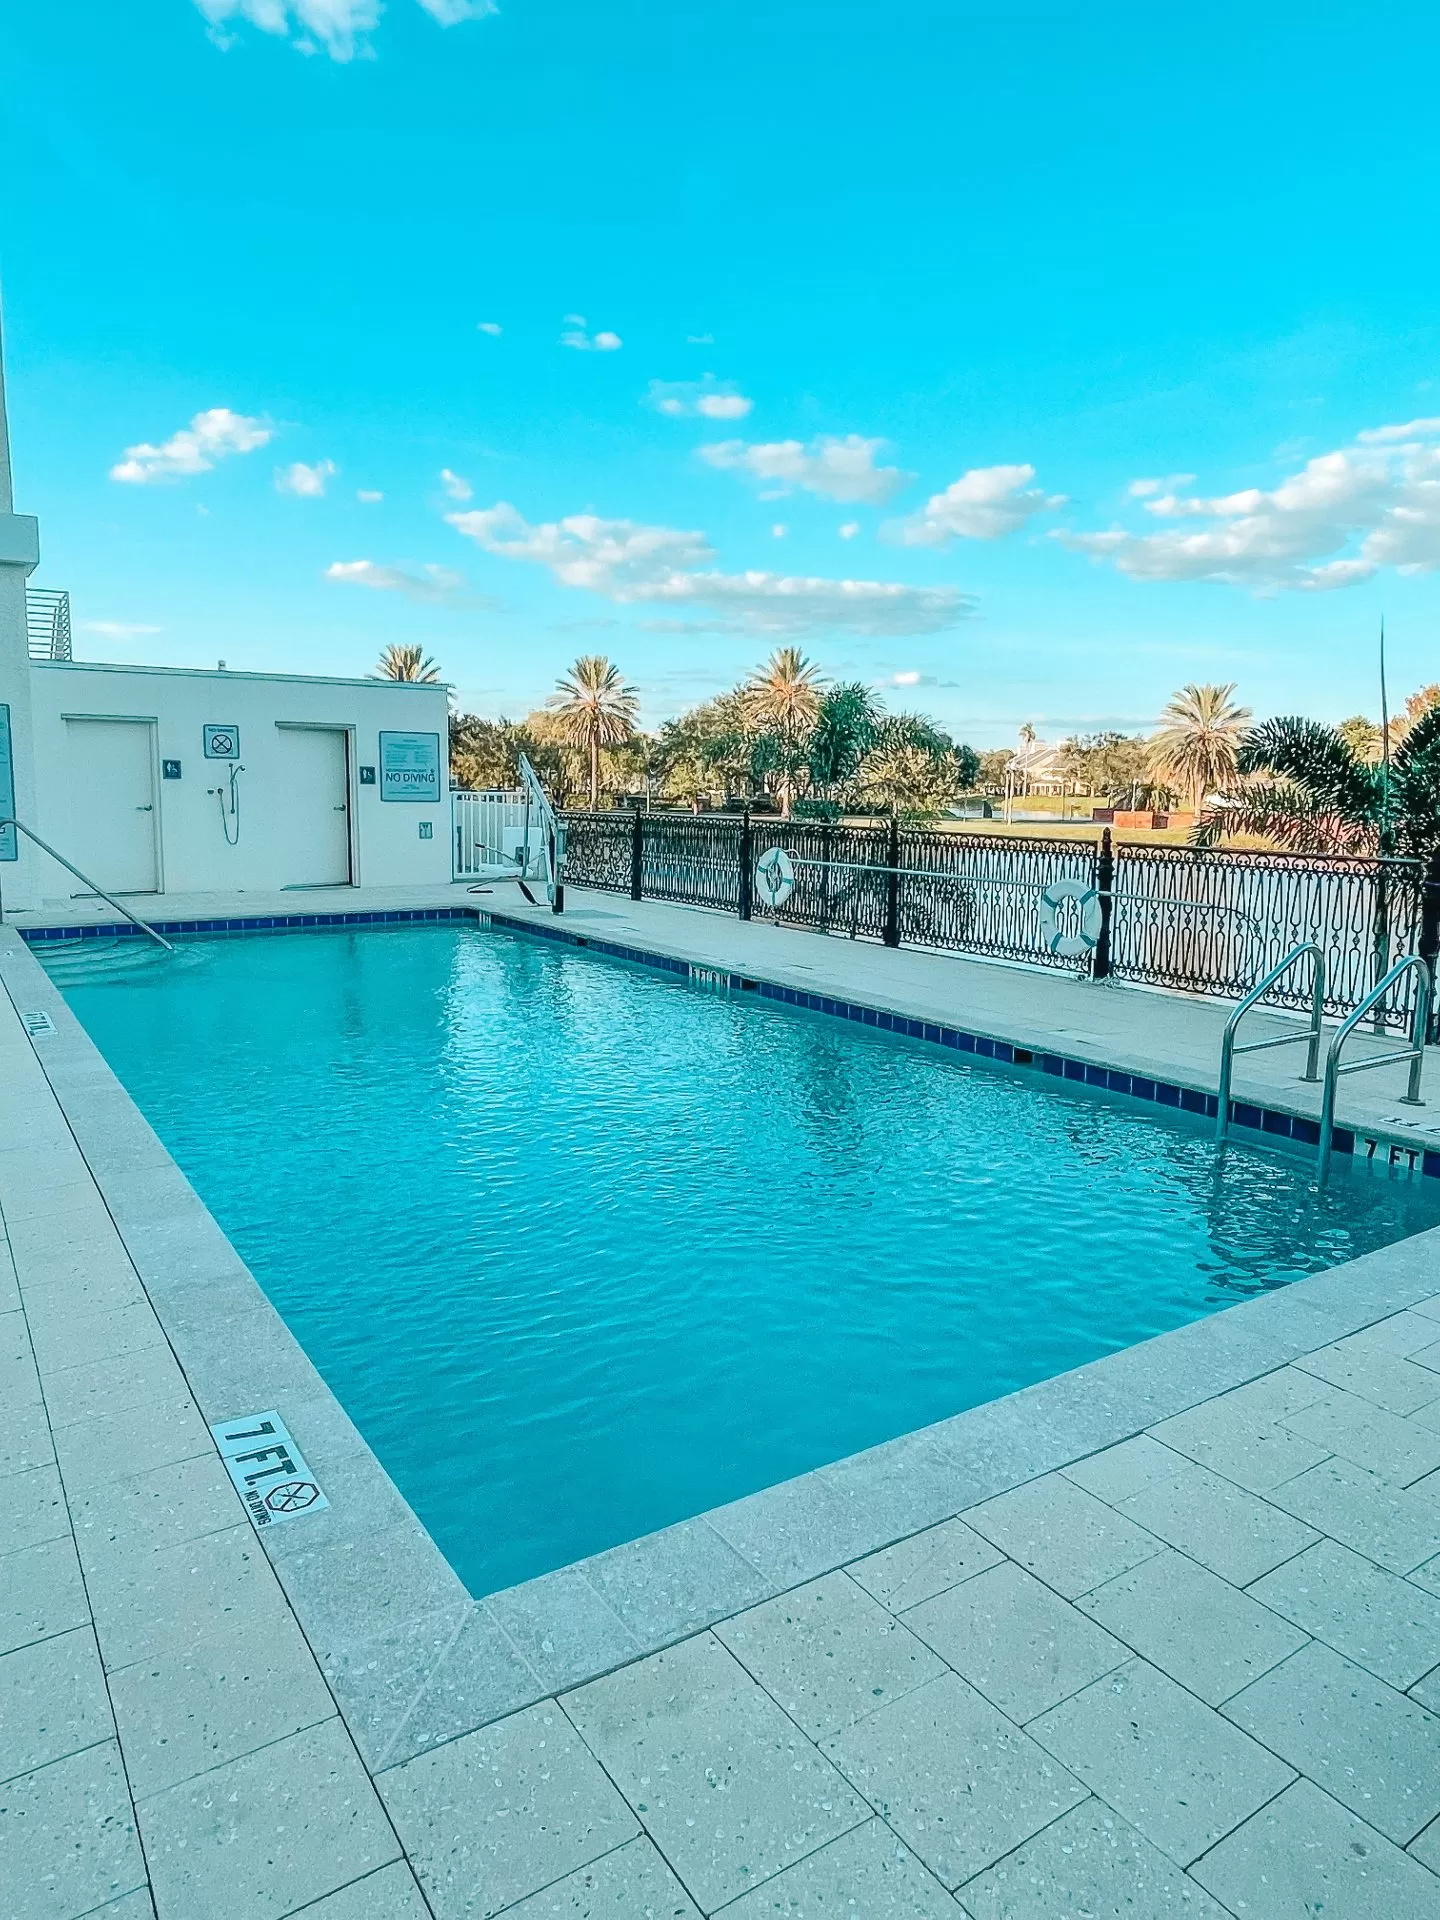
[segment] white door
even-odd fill
[[[66,719],[70,809],[69,843],[58,848],[93,884],[115,894],[156,892],[158,883],[153,744],[151,724],[134,720]],[[72,886],[77,897],[91,890],[77,881]]]
[[[348,739],[345,729],[281,726],[278,730],[285,832],[281,882],[288,886],[347,886],[351,880]]]

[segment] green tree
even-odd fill
[[[391,643],[384,648],[377,663],[376,672],[379,677],[391,680],[432,684],[438,681],[439,676],[436,664],[419,645]]]
[[[1234,704],[1235,683],[1187,685],[1174,694],[1160,716],[1160,729],[1150,738],[1148,756],[1151,773],[1179,789],[1186,797],[1191,811],[1199,812],[1208,793],[1226,787],[1235,777],[1239,745],[1251,718],[1251,710]]]
[[[634,735],[639,694],[623,681],[617,668],[604,656],[581,656],[557,683],[557,690],[547,703],[565,743],[585,752],[588,758],[590,810],[597,809],[600,787],[600,758],[602,751],[624,745]]]
[[[969,747],[957,749],[948,736],[921,715],[901,714],[881,719],[873,742],[856,772],[852,791],[863,806],[881,808],[911,819],[932,817],[954,802],[978,770],[978,758]]]
[[[758,743],[751,762],[764,778],[773,780],[780,799],[782,818],[790,818],[797,785],[804,768],[803,743],[818,717],[824,681],[817,666],[796,647],[777,648],[763,666],[755,670],[742,689],[746,715]]]
[[[1248,734],[1236,755],[1239,783],[1212,802],[1198,822],[1195,837],[1200,845],[1242,832],[1270,839],[1289,850],[1308,853],[1401,853],[1424,859],[1440,850],[1440,706],[1434,706],[1413,723],[1394,752],[1389,766],[1363,758],[1337,728],[1299,717],[1271,719]]]

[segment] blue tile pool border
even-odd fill
[[[546,940],[648,968],[713,989],[755,993],[758,998],[849,1021],[969,1055],[1213,1120],[1219,1108],[1216,1094],[1039,1049],[1032,1049],[959,1028],[718,968],[572,930],[554,922],[522,919],[473,904],[444,907],[158,920],[150,924],[161,934],[218,936],[259,932],[329,930],[366,925],[469,922]],[[1232,1125],[1311,1148],[1318,1145],[1318,1125],[1309,1118],[1243,1101],[1231,1101]],[[144,938],[142,930],[126,921],[83,926],[23,927],[15,929],[28,947],[119,938]],[[1362,1133],[1358,1138],[1375,1149],[1384,1146],[1388,1163],[1440,1179],[1440,1151]],[[1354,1155],[1357,1133],[1336,1127],[1334,1151]]]

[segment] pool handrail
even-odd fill
[[[1339,1076],[1406,1061],[1411,1064],[1406,1093],[1398,1097],[1401,1104],[1417,1106],[1426,1104],[1420,1094],[1433,986],[1429,962],[1417,952],[1404,956],[1383,977],[1337,1029],[1327,1055],[1321,1113],[1317,1168],[1318,1179],[1322,1185],[1328,1174],[1333,1145],[1335,1107]],[[1342,1063],[1341,1054],[1345,1042],[1373,1007],[1383,1002],[1393,986],[1412,968],[1417,974],[1416,998],[1410,1045],[1378,1056]]]
[[[103,889],[18,818],[13,816],[0,821],[0,828],[13,827],[53,858],[69,872],[82,881],[83,885],[122,915],[167,952],[174,952],[174,946],[153,927]]]
[[[565,851],[565,829],[527,756],[522,753],[518,755],[518,771],[529,802],[534,807],[545,837],[547,899],[554,913],[562,913],[564,906],[564,891],[562,869]],[[528,810],[525,833],[526,863],[527,867],[530,839]]]
[[[1317,942],[1302,942],[1281,960],[1238,1004],[1228,1020],[1222,1040],[1217,1098],[1216,1143],[1224,1143],[1229,1129],[1234,1056],[1308,1041],[1307,1066],[1301,1078],[1312,1083],[1318,1079],[1318,1061],[1326,975],[1324,953]],[[1313,983],[1309,1029],[1254,1042],[1237,1044],[1236,1034],[1245,1016],[1291,968],[1308,955],[1313,961]]]

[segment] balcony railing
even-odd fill
[[[27,587],[26,602],[28,649],[30,658],[39,660],[68,661],[72,659],[71,621],[69,595],[67,591]]]

